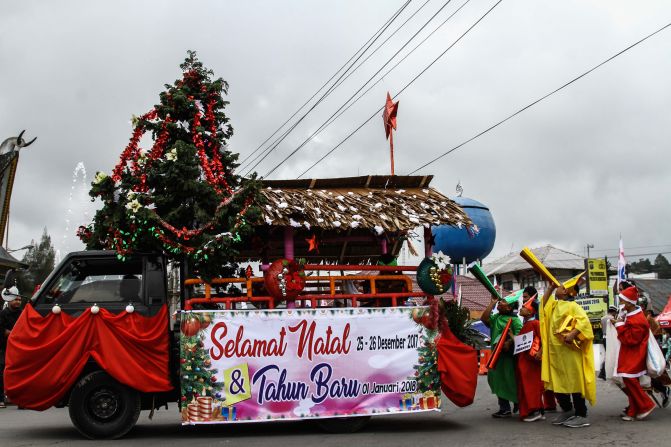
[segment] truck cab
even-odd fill
[[[94,304],[98,304],[113,313],[122,312],[129,304],[134,307],[134,311],[147,316],[154,315],[167,301],[167,286],[166,261],[163,256],[154,254],[137,254],[124,261],[118,259],[114,251],[81,251],[68,254],[47,278],[32,298],[33,307],[42,315],[50,313],[56,304],[69,315],[76,316]]]

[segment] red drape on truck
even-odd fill
[[[119,382],[142,392],[157,392],[168,391],[173,388],[169,379],[169,340],[167,306],[163,307],[155,316],[148,317],[133,313],[122,312],[116,315],[102,308],[94,315],[89,308],[76,318],[61,312],[43,317],[28,303],[16,324],[8,340],[4,378],[6,394],[12,402],[29,409],[44,410],[58,403],[77,381],[90,356],[105,371]]]
[[[473,403],[477,386],[478,374],[478,365],[477,352],[471,347],[462,342],[447,328],[440,336],[436,343],[438,355],[438,370],[440,374],[441,388],[444,394],[457,406],[464,407]]]

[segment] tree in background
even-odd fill
[[[31,295],[34,290],[36,285],[41,284],[48,275],[54,269],[55,263],[55,251],[51,241],[51,238],[45,226],[39,244],[35,244],[34,239],[31,243],[31,247],[27,250],[22,259],[22,262],[28,264],[28,269],[17,272],[17,285],[22,295]]]
[[[671,278],[671,265],[667,259],[662,254],[658,254],[654,262],[654,269],[658,274],[659,278]]]
[[[177,260],[187,259],[191,272],[206,279],[233,274],[236,268],[232,261],[242,241],[251,235],[252,225],[260,217],[260,210],[255,205],[259,186],[254,175],[248,180],[234,173],[238,156],[228,150],[226,145],[233,132],[224,109],[228,103],[221,96],[227,93],[228,85],[222,78],[213,79],[213,72],[203,67],[195,52],[190,51],[181,68],[184,75],[160,94],[160,103],[144,115],[133,119],[134,129],[129,143],[111,174],[97,173],[89,194],[102,200],[103,206],[97,211],[91,224],[78,230],[78,235],[89,249],[113,249],[122,260],[135,251],[162,252]],[[147,131],[153,136],[153,146],[147,150],[140,149],[140,140]]]
[[[671,265],[666,257],[659,253],[655,258],[654,263],[653,263],[647,258],[642,258],[637,261],[630,264],[627,272],[640,274],[645,273],[657,273],[660,279],[664,278],[665,279],[671,278]]]

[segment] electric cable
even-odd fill
[[[615,54],[554,90],[539,98],[508,116],[500,121],[461,143],[410,172],[409,176],[432,164],[474,140],[499,126],[549,97],[560,91],[604,65],[662,31],[671,26],[670,22],[659,29],[641,39]]]

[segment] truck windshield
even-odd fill
[[[92,303],[141,301],[142,280],[143,280],[141,260],[122,262],[115,259],[88,259],[86,260],[76,260],[66,267],[60,275],[54,280],[44,296],[44,303]]]

